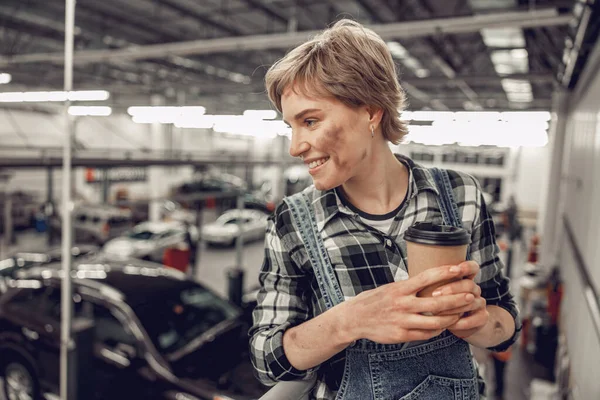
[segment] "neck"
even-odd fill
[[[409,174],[407,169],[394,155],[385,140],[378,140],[373,146],[370,156],[366,159],[360,167],[360,172],[341,186],[348,200],[357,208],[367,213],[374,214],[385,214],[394,210],[400,205],[406,196]]]

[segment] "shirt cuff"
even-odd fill
[[[503,352],[507,350],[517,341],[519,336],[522,329],[522,323],[517,314],[516,309],[508,307],[502,304],[487,304],[490,305],[495,305],[504,309],[512,315],[515,322],[515,331],[513,335],[507,340],[497,345],[492,347],[488,347],[487,349],[493,352]]]
[[[311,373],[317,369],[316,367],[306,370],[299,370],[292,366],[284,351],[283,342],[283,336],[286,330],[292,327],[291,322],[286,322],[274,329],[271,336],[266,350],[268,353],[266,360],[269,368],[276,381],[288,381],[301,380],[305,378],[310,378]]]

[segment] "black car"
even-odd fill
[[[259,398],[266,390],[254,377],[248,354],[248,320],[242,310],[201,285],[186,278],[184,274],[152,263],[135,260],[118,263],[107,260],[104,255],[92,254],[75,258],[73,274],[74,321],[84,320],[93,321],[93,355],[79,371],[89,384],[90,399],[127,399],[230,400]],[[54,259],[48,263],[42,258],[22,260],[16,257],[0,262],[0,275],[5,275],[0,285],[0,333],[0,373],[4,378],[4,393],[7,399],[37,399],[45,392],[57,393],[59,381],[60,326],[60,264]]]

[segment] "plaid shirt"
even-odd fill
[[[312,186],[305,190],[312,202],[319,229],[345,298],[349,299],[364,291],[407,277],[407,253],[403,233],[416,222],[428,221],[441,224],[443,220],[437,201],[438,191],[429,170],[418,165],[408,158],[396,155],[409,169],[409,185],[405,202],[395,217],[389,232],[385,234],[363,223],[358,215],[342,203],[335,190],[319,191]],[[284,332],[289,328],[300,324],[324,312],[326,308],[300,236],[292,223],[292,217],[286,204],[282,202],[270,218],[265,241],[265,259],[259,277],[261,289],[258,295],[258,304],[254,311],[254,325],[250,331],[252,360],[259,378],[263,383],[271,385],[279,381],[304,379],[312,370],[302,371],[293,368],[283,350],[282,340]],[[472,240],[470,247],[471,257],[481,268],[476,280],[488,305],[496,305],[505,309],[514,317],[518,329],[510,340],[489,350],[502,351],[515,342],[520,329],[517,306],[509,289],[509,281],[503,274],[503,265],[498,256],[499,250],[496,244],[494,225],[483,198],[478,182],[468,174],[448,170],[457,206],[465,228],[470,232]],[[318,399],[334,399],[336,389],[329,386],[319,370],[319,379],[311,397]],[[344,351],[335,357],[343,360]],[[337,368],[343,368],[343,363],[336,363]]]

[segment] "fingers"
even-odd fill
[[[450,265],[433,268],[428,269],[415,276],[410,278],[406,281],[402,281],[402,292],[405,294],[413,294],[430,285],[449,280],[456,280],[465,277],[472,279],[479,271],[479,265],[473,261],[466,261],[458,265]]]
[[[447,329],[450,326],[454,326],[458,322],[460,318],[458,315],[442,316],[427,315],[415,314],[411,314],[406,317],[406,322],[405,327],[411,330],[426,330],[430,331],[433,330],[435,331]]]
[[[415,294],[424,288],[433,284],[455,279],[459,279],[462,268],[458,266],[440,266],[442,267],[431,268],[426,270],[415,276],[408,279],[409,280],[397,282],[401,284],[401,290],[404,295]]]
[[[447,295],[459,293],[472,293],[475,297],[479,297],[481,294],[481,290],[480,286],[470,279],[463,279],[439,287],[433,292],[432,296],[436,297],[437,296]]]
[[[475,301],[475,296],[471,293],[459,293],[446,296],[436,297],[414,297],[406,299],[406,303],[404,307],[406,311],[414,313],[426,313],[439,314],[447,311],[465,307],[465,306],[469,305]]]
[[[470,329],[479,328],[483,326],[487,323],[489,318],[489,314],[486,308],[481,308],[460,319],[454,324],[447,329],[456,330],[466,330]]]
[[[437,315],[444,315],[461,314],[467,312],[475,311],[482,308],[486,307],[486,301],[484,298],[478,297],[471,303],[465,306],[437,313]]]
[[[478,274],[480,270],[480,266],[474,261],[466,261],[458,265],[461,267],[462,271],[462,277],[470,279],[474,279],[477,274]]]

